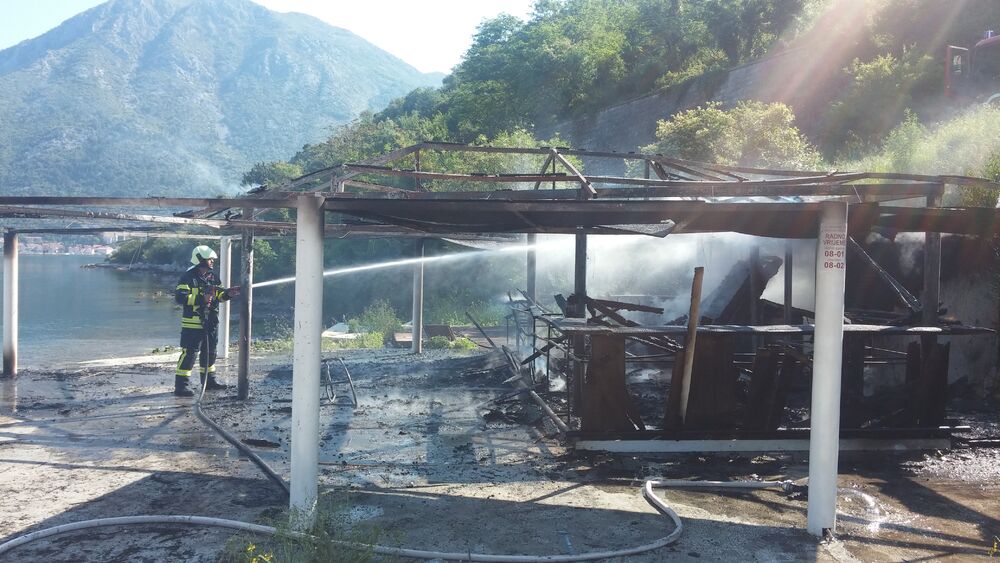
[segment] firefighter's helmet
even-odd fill
[[[194,265],[198,265],[210,259],[218,259],[218,255],[211,247],[204,245],[199,245],[193,249],[190,262]]]

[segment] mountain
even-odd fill
[[[254,162],[284,159],[307,143],[324,140],[332,126],[346,123],[365,110],[377,110],[417,87],[439,85],[441,76],[424,74],[348,31],[328,25],[307,15],[274,13],[247,0],[113,0],[78,15],[42,36],[0,51],[0,195],[166,195],[211,196],[235,191],[241,176]]]

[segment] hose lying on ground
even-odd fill
[[[383,555],[402,557],[501,563],[565,563],[622,557],[647,552],[669,545],[677,540],[682,533],[683,525],[677,513],[655,494],[654,488],[670,488],[674,487],[763,489],[774,488],[789,490],[792,485],[790,481],[731,482],[713,481],[651,480],[644,483],[643,496],[652,506],[672,520],[675,528],[668,535],[649,543],[623,549],[568,555],[557,555],[547,556],[484,554],[465,552],[444,552],[391,547],[340,541],[333,542],[349,549],[364,550]],[[26,534],[0,545],[0,555],[18,547],[37,540],[69,532],[100,527],[145,524],[185,524],[220,527],[272,536],[278,532],[276,528],[226,519],[183,515],[151,515],[97,519],[61,525]],[[292,532],[293,536],[305,537],[305,535]]]
[[[201,402],[204,396],[207,385],[208,378],[206,377],[202,384],[201,392],[193,405],[193,410],[194,414],[227,441],[243,453],[256,465],[264,472],[267,477],[281,488],[286,498],[290,495],[289,485],[254,452],[233,435],[221,427],[203,413],[201,406]]]
[[[443,552],[372,545],[353,542],[333,541],[346,548],[399,557],[502,563],[565,563],[617,558],[647,552],[672,544],[682,533],[683,525],[677,513],[654,493],[654,488],[731,488],[754,489],[779,488],[786,491],[791,489],[792,481],[742,481],[730,482],[716,481],[650,480],[645,482],[642,490],[645,500],[660,512],[672,520],[675,529],[667,535],[654,541],[629,548],[569,555],[534,556],[528,555],[499,555],[464,552]],[[275,535],[279,531],[273,527],[219,518],[187,515],[140,515],[134,516],[94,519],[51,527],[20,536],[0,545],[0,555],[23,545],[45,538],[80,530],[113,526],[153,524],[180,524],[218,527],[267,535]],[[200,408],[207,385],[207,376],[193,407],[195,415],[251,459],[269,478],[280,486],[287,496],[289,492],[288,485],[258,456],[244,444],[205,415]],[[303,534],[292,532],[292,536],[307,537]]]

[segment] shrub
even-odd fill
[[[359,318],[350,320],[348,324],[352,331],[365,331],[370,335],[379,333],[382,337],[383,342],[401,327],[401,323],[392,306],[385,300],[376,300],[364,310]]]
[[[451,341],[445,336],[439,336],[434,336],[427,340],[425,344],[426,347],[432,349],[446,349],[451,347]]]
[[[856,59],[845,71],[853,78],[845,95],[831,105],[826,115],[823,138],[823,143],[829,154],[860,155],[877,146],[893,128],[906,119],[907,113],[913,105],[914,94],[925,96],[927,91],[937,87],[939,71],[933,59],[927,55],[919,56],[910,51],[899,59],[888,53],[865,62]]]
[[[449,344],[452,349],[465,350],[472,350],[477,348],[477,344],[471,340],[465,337],[458,337]]]
[[[316,522],[307,534],[301,534],[291,529],[288,522],[296,518],[294,511],[291,518],[285,517],[276,522],[268,522],[278,530],[273,536],[259,537],[246,532],[238,533],[229,540],[219,559],[226,563],[366,563],[374,559],[374,550],[370,547],[348,549],[344,547],[343,542],[372,546],[377,543],[380,532],[377,528],[363,529],[352,529],[347,521],[345,507],[321,502],[317,507]]]
[[[794,124],[795,116],[791,109],[784,104],[744,101],[727,111],[717,102],[676,114],[671,119],[659,121],[656,134],[657,142],[640,148],[640,152],[666,154],[681,158],[722,164],[801,169],[815,169],[822,166],[822,160],[817,150],[812,147]]]
[[[453,340],[449,340],[446,336],[432,336],[425,344],[426,348],[435,349],[470,350],[477,348],[477,345],[471,340],[465,337],[457,337]]]

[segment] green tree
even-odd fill
[[[822,138],[829,151],[850,154],[860,154],[876,148],[885,135],[901,122],[914,103],[914,96],[926,95],[928,91],[938,89],[938,79],[930,69],[938,67],[928,55],[919,56],[910,50],[901,60],[890,54],[882,55],[867,63],[856,59],[846,71],[853,78],[847,92],[831,105],[827,114]]]
[[[794,113],[785,104],[748,101],[737,104],[733,109],[725,110],[717,103],[678,113],[670,119],[658,122],[656,137],[658,142],[639,148],[644,153],[658,153],[686,159],[724,164],[811,170],[823,165],[818,151],[810,145],[794,124]]]
[[[273,162],[261,162],[254,164],[252,168],[242,176],[241,186],[261,186],[265,185],[273,187],[278,186],[302,175],[303,173],[302,169],[299,165],[291,163],[279,161]]]

